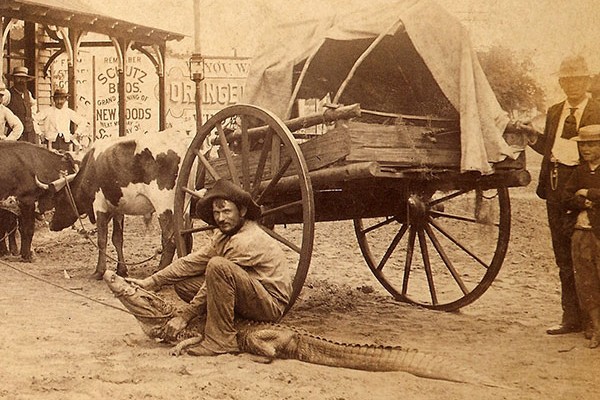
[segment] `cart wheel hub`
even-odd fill
[[[408,198],[407,205],[408,203],[409,221],[412,223],[423,223],[426,219],[428,215],[428,207],[427,203],[422,200],[418,195],[413,194]]]

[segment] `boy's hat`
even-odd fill
[[[578,142],[593,141],[600,141],[600,124],[596,124],[594,125],[588,125],[583,127],[578,130],[578,135],[570,139]]]

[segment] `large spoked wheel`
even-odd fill
[[[507,251],[510,233],[510,202],[507,187],[485,191],[474,189],[448,191],[430,190],[426,193],[420,192],[408,193],[407,198],[401,200],[406,202],[406,213],[378,219],[354,219],[355,230],[362,253],[370,269],[382,285],[398,300],[437,310],[454,311],[475,301],[487,290],[499,272]]]
[[[272,237],[281,243],[289,263],[295,267],[292,297],[287,309],[292,306],[299,294],[307,275],[313,248],[315,219],[314,198],[306,163],[299,147],[290,131],[279,118],[270,112],[255,106],[239,104],[224,109],[208,120],[199,130],[190,145],[179,172],[174,206],[175,238],[179,257],[190,253],[191,235],[194,243],[208,241],[207,236],[201,233],[215,228],[194,217],[194,205],[203,194],[203,189],[210,189],[218,179],[227,179],[237,184],[250,193],[262,210],[261,227]],[[279,228],[275,229],[275,224],[287,224]]]

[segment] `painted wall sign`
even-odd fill
[[[228,57],[205,57],[204,62],[204,78],[201,83],[202,97],[202,121],[206,121],[213,115],[225,107],[239,102],[243,95],[244,87],[250,64],[250,58]],[[171,125],[188,125],[193,127],[195,119],[195,84],[189,77],[188,59],[175,59],[171,58],[166,61],[167,67],[167,74],[166,78],[167,84],[166,92],[167,102],[167,123]]]
[[[93,121],[95,139],[118,135],[119,128],[118,64],[112,48],[95,48],[92,52],[81,48],[77,67],[77,111]],[[159,127],[158,77],[151,61],[139,52],[130,50],[127,54],[125,69],[126,115],[126,134],[155,130]],[[204,61],[205,78],[202,82],[203,99],[202,104],[203,122],[223,108],[241,101],[250,62],[249,58],[225,57],[207,57]],[[166,127],[181,126],[191,130],[195,129],[195,84],[189,77],[188,59],[170,57],[165,60],[166,80],[165,94],[166,100]],[[65,55],[61,55],[52,63],[51,70],[53,89],[59,87],[67,88],[67,59]]]
[[[79,51],[78,67],[76,73],[77,97],[77,111],[81,114],[88,117],[93,123],[96,139],[119,135],[118,61],[112,48],[95,48],[93,53],[83,50]],[[158,129],[159,124],[158,111],[159,113],[157,92],[158,80],[154,66],[148,58],[135,51],[129,51],[125,62],[126,128],[126,134],[149,131]],[[60,87],[67,88],[67,59],[65,55],[61,55],[53,62],[51,70],[53,88]]]

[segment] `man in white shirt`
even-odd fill
[[[568,140],[577,135],[578,128],[588,125],[600,124],[600,103],[589,98],[587,93],[591,83],[591,75],[585,60],[582,56],[569,56],[562,61],[558,74],[558,81],[566,96],[565,100],[552,106],[548,110],[544,132],[531,147],[543,156],[537,191],[539,197],[546,200],[548,219],[556,263],[558,267],[561,284],[561,302],[563,313],[561,322],[558,326],[547,329],[547,333],[551,335],[565,334],[580,331],[585,328],[580,309],[575,286],[571,250],[571,238],[576,218],[576,213],[570,213],[562,203],[561,193],[570,176],[581,160],[576,141]]]
[[[7,107],[2,103],[7,93],[5,84],[0,79],[0,141],[7,140],[15,141],[19,139],[23,132],[24,128],[22,123],[16,115]],[[7,126],[10,129],[7,133]]]
[[[37,115],[37,119],[38,123],[41,127],[42,134],[47,143],[49,149],[61,150],[65,151],[72,150],[71,145],[74,144],[78,146],[78,142],[76,138],[83,135],[90,125],[85,118],[66,106],[65,105],[69,95],[64,89],[56,89],[53,95],[54,106],[40,111]],[[71,133],[71,121],[76,125],[75,135]]]

